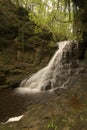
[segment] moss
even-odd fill
[[[56,48],[58,47],[56,43],[54,41],[50,41],[48,44],[49,47]]]

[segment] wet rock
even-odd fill
[[[7,88],[12,88],[13,89],[19,87],[20,83],[21,83],[22,79],[16,81],[12,81],[11,84],[10,82]]]
[[[44,90],[50,90],[51,88],[51,82],[49,82],[45,85]]]
[[[4,85],[6,81],[6,76],[4,74],[0,74],[0,85]]]

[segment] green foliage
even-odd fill
[[[53,120],[51,121],[47,124],[47,129],[50,130],[50,129],[54,130],[58,130],[58,128],[54,121]]]
[[[41,28],[36,26],[34,30],[34,33],[37,34],[42,32],[42,29]]]
[[[56,45],[54,41],[50,41],[48,45],[50,47],[57,47],[57,43]]]
[[[64,35],[70,39],[72,39],[73,29],[72,23],[73,19],[73,13],[72,4],[71,0],[59,0],[61,1],[55,0],[23,0],[17,1],[19,0],[13,0],[15,1],[11,0],[18,6],[22,6],[26,8],[29,12],[29,16],[34,23],[43,28],[44,28],[48,29],[53,35],[55,41],[56,39],[56,35],[60,34]],[[39,30],[35,29],[35,33],[42,31],[40,30]],[[31,13],[30,11],[31,9]]]
[[[87,21],[86,8],[87,10],[87,4],[86,0],[53,0],[14,0],[14,1],[12,0],[16,5],[18,7],[22,6],[28,10],[30,19],[37,25],[43,28],[45,28],[50,31],[53,35],[54,40],[57,41],[56,36],[60,34],[60,35],[64,35],[66,38],[67,39],[73,39],[73,37],[78,39],[82,39],[84,34],[82,33],[87,32],[87,25],[85,21],[86,21]],[[42,30],[35,29],[35,33],[37,33],[41,31]],[[83,39],[87,39],[86,37]],[[76,36],[77,34],[77,38]],[[85,22],[85,25],[84,23]]]

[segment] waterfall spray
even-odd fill
[[[78,43],[75,41],[65,41],[63,42],[59,42],[58,44],[59,48],[54,55],[46,67],[45,67],[36,73],[31,77],[28,79],[23,80],[21,83],[19,88],[17,88],[17,90],[18,92],[23,94],[26,93],[37,93],[37,92],[54,90],[56,88],[66,88],[68,85],[69,80],[70,82],[70,77],[75,73],[75,69],[73,69],[78,67]]]

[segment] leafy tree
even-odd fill
[[[50,30],[53,34],[55,41],[56,39],[56,35],[61,34],[62,34],[69,38],[67,39],[71,39],[73,38],[73,34],[76,35],[78,33],[79,36],[79,30],[83,30],[81,24],[79,26],[79,23],[82,23],[80,16],[82,17],[82,16],[86,10],[86,4],[87,4],[86,0],[55,0],[13,0],[15,1],[11,0],[18,6],[22,6],[26,8],[26,9],[30,11],[31,9],[31,13],[29,13],[29,17],[38,25],[39,25],[43,28],[46,28]],[[78,21],[80,22],[77,22]]]
[[[15,1],[11,0],[18,6],[16,7],[22,6],[26,8],[26,9],[30,11],[31,9],[31,13],[29,13],[29,16],[32,20],[33,21],[38,25],[39,25],[43,28],[47,28],[48,29],[53,33],[54,39],[55,40],[56,40],[56,36],[59,34],[65,35],[67,37],[72,38],[72,34],[73,30],[72,26],[73,16],[72,4],[71,0],[13,0]]]

